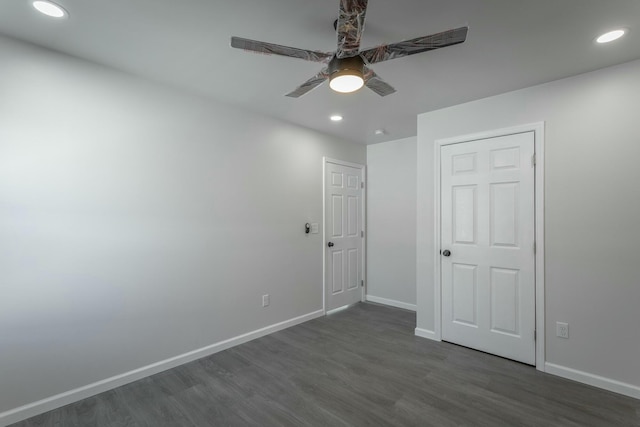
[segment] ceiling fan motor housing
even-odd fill
[[[333,79],[340,76],[345,75],[355,75],[363,77],[364,71],[364,63],[362,59],[358,54],[356,56],[344,58],[340,58],[334,57],[330,62],[328,66],[330,79]]]

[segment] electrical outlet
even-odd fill
[[[557,322],[556,325],[556,335],[561,338],[568,339],[569,337],[569,327],[568,323],[561,322]]]
[[[266,294],[262,296],[262,306],[265,307],[269,306],[270,302],[270,295],[268,294]]]

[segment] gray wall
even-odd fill
[[[104,379],[270,325],[322,309],[322,234],[305,235],[302,228],[307,221],[322,222],[322,155],[364,164],[366,157],[365,147],[157,86],[99,66],[43,50],[5,38],[0,38],[0,361],[0,412]],[[261,308],[261,294],[271,294],[271,307]]]
[[[367,264],[367,294],[369,299],[415,310],[416,295],[416,170],[417,138],[413,137],[394,141],[367,146]]]
[[[434,328],[433,271],[434,254],[433,171],[434,140],[541,121],[546,123],[545,223],[546,345],[547,362],[640,387],[640,276],[637,271],[640,260],[640,166],[640,133],[638,129],[640,90],[640,61],[626,64],[563,80],[420,115],[418,121],[418,327],[429,330]],[[566,341],[555,336],[556,321],[569,322],[570,338]]]

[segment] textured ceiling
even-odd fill
[[[621,63],[640,58],[640,0],[370,0],[362,43],[363,48],[399,41],[466,25],[471,27],[465,44],[373,65],[374,71],[397,89],[397,93],[383,98],[366,89],[350,95],[333,93],[326,83],[297,100],[283,96],[319,71],[322,64],[281,57],[257,55],[230,48],[229,40],[232,35],[314,50],[335,51],[336,35],[332,27],[338,12],[338,0],[58,0],[71,14],[67,20],[53,20],[35,12],[27,0],[1,0],[0,5],[0,33],[204,95],[217,100],[361,143],[373,143],[416,135],[416,114]],[[617,27],[628,27],[630,33],[618,42],[604,46],[595,45],[594,38],[602,32]],[[340,123],[330,122],[327,116],[338,112],[346,118]],[[385,129],[386,135],[375,135],[375,129]]]

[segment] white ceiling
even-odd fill
[[[466,25],[471,28],[465,44],[373,65],[372,69],[398,90],[384,99],[367,89],[348,95],[333,93],[326,83],[298,100],[283,96],[319,71],[322,64],[282,57],[257,55],[230,48],[229,40],[232,35],[313,50],[334,51],[336,43],[333,21],[337,18],[339,0],[58,0],[71,14],[67,20],[54,20],[34,12],[30,0],[1,0],[0,5],[0,33],[198,93],[231,104],[354,141],[368,144],[416,135],[416,114],[621,63],[640,58],[640,0],[370,0],[362,43],[363,48],[395,42]],[[610,45],[595,45],[593,41],[601,32],[618,27],[631,29],[626,37]],[[341,113],[346,119],[340,123],[329,122],[328,115]],[[386,129],[386,135],[374,135],[375,129]]]

